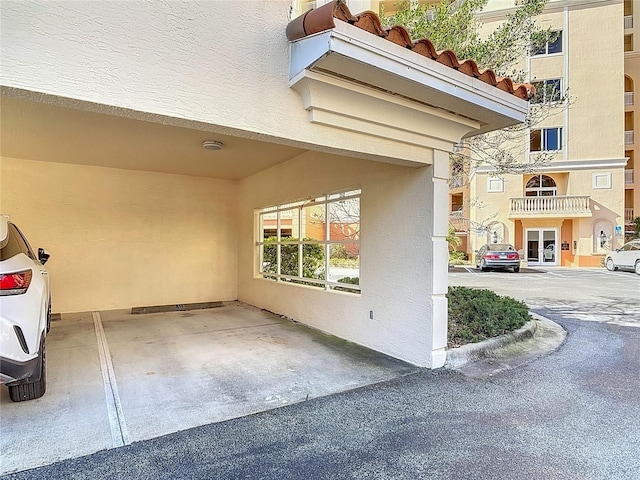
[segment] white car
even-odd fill
[[[605,258],[605,267],[610,271],[621,269],[627,269],[634,270],[636,274],[640,275],[640,239],[635,239],[627,243],[620,248],[610,252]]]
[[[39,249],[37,257],[25,237],[6,215],[0,215],[0,383],[8,385],[11,400],[18,401],[30,400],[41,397],[46,391],[46,372],[45,339],[50,327],[51,307],[48,271],[43,267],[50,255],[43,249]]]

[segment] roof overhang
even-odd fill
[[[345,22],[337,21],[334,28],[291,42],[290,76],[290,86],[295,89],[298,83],[307,77],[305,72],[314,72],[334,77],[407,100],[413,103],[441,111],[459,118],[466,127],[459,139],[507,127],[523,122],[528,112],[528,102],[475,78],[427,58]]]

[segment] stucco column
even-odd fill
[[[432,323],[431,368],[437,368],[443,366],[446,360],[448,308],[446,295],[448,287],[448,245],[446,239],[448,232],[448,206],[449,198],[448,193],[449,157],[448,152],[434,150],[434,159],[432,171],[433,190],[432,241],[433,276],[432,301]]]

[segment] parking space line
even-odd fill
[[[131,444],[128,433],[117,387],[115,375],[105,334],[103,328],[100,315],[97,311],[92,313],[97,338],[100,363],[104,386],[109,421],[114,448],[120,446]]]
[[[478,275],[478,274],[475,270],[470,267],[466,267],[466,266],[464,267],[467,272],[473,275]]]

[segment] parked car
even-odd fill
[[[51,300],[48,273],[44,266],[49,257],[48,252],[42,248],[38,249],[37,257],[19,228],[11,222],[8,216],[0,214],[0,383],[8,386],[10,398],[15,402],[38,398],[45,394],[46,386],[46,367],[45,342],[51,319]]]
[[[484,244],[476,253],[475,260],[476,268],[479,268],[483,271],[494,268],[501,269],[512,268],[514,272],[519,272],[520,268],[520,258],[519,254],[511,244],[498,243]]]
[[[634,239],[614,251],[611,251],[605,258],[605,267],[610,271],[621,269],[625,269],[634,270],[636,274],[640,275],[640,239]]]

